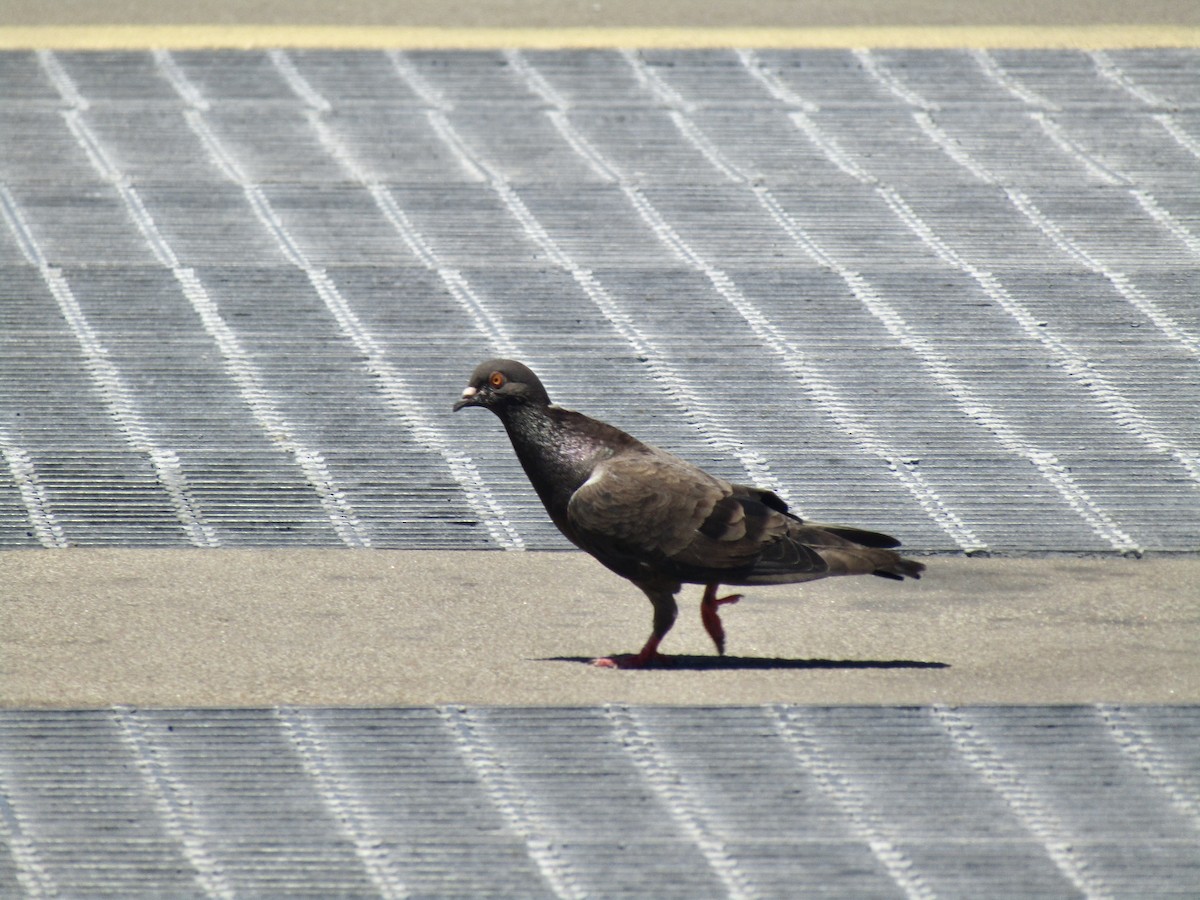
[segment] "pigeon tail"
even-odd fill
[[[907,558],[897,556],[895,560],[890,562],[890,566],[874,569],[871,574],[881,577],[901,581],[907,578],[919,579],[926,567],[923,563]]]

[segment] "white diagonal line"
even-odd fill
[[[1200,238],[1159,204],[1154,196],[1140,189],[1132,188],[1130,192],[1131,196],[1142,206],[1143,210],[1161,226],[1169,232],[1195,256],[1200,258]]]
[[[984,73],[994,82],[1015,97],[1028,105],[1045,110],[1056,111],[1061,107],[1040,95],[1009,75],[996,61],[986,49],[975,49],[968,51]]]
[[[92,327],[61,270],[49,265],[13,196],[6,185],[0,183],[0,212],[29,262],[37,268],[59,307],[61,313],[82,352],[86,369],[98,394],[123,437],[133,450],[149,459],[156,476],[189,540],[197,546],[216,546],[219,542],[216,532],[205,520],[194,500],[179,458],[173,450],[160,446],[153,436],[117,366],[110,359],[108,350]]]
[[[13,763],[2,755],[4,747],[0,747],[0,844],[4,847],[16,881],[22,892],[22,896],[36,900],[61,896],[59,887],[45,864],[39,851],[37,839],[29,833],[29,827],[24,812],[13,801],[14,795],[8,781],[9,773],[13,771]]]
[[[1016,769],[979,733],[975,724],[963,712],[940,706],[930,708],[931,719],[944,729],[953,747],[978,774],[985,783],[1000,795],[1022,824],[1044,847],[1050,859],[1068,881],[1089,900],[1099,900],[1112,896],[1111,892],[1097,876],[1093,875],[1077,850],[1077,843],[1029,784],[1024,774]]]
[[[427,116],[434,131],[453,152],[485,176],[488,183],[531,240],[537,243],[550,260],[569,274],[621,337],[627,341],[687,420],[714,446],[735,456],[756,485],[772,490],[787,499],[786,492],[762,456],[742,443],[720,424],[716,413],[667,362],[665,355],[627,312],[617,302],[593,273],[577,264],[554,240],[499,171],[468,146],[454,128],[442,110],[429,110]],[[396,70],[405,81],[419,77],[410,65]],[[527,65],[519,55],[510,55],[511,63],[517,66]],[[430,90],[419,84],[409,84],[418,93]],[[559,113],[551,111],[551,119],[559,126],[555,118]]]
[[[524,549],[524,540],[505,514],[470,457],[453,450],[447,436],[424,412],[397,366],[391,362],[384,347],[362,323],[333,281],[324,270],[312,265],[279,218],[262,189],[249,178],[212,129],[199,109],[191,108],[184,113],[187,123],[220,170],[241,189],[259,221],[291,264],[302,271],[344,334],[365,358],[367,370],[379,381],[381,391],[393,412],[415,440],[441,456],[451,475],[459,485],[468,503],[480,518],[492,539],[501,547],[512,550]]]
[[[750,75],[761,84],[777,100],[786,106],[795,107],[805,112],[814,113],[819,111],[818,105],[797,93],[787,85],[772,71],[764,64],[753,50],[742,49],[735,51],[740,62]]]
[[[587,895],[575,881],[567,863],[558,851],[554,833],[544,826],[527,794],[497,757],[496,750],[478,726],[472,713],[460,707],[444,707],[439,711],[460,755],[477,779],[495,808],[512,831],[525,842],[528,855],[556,897],[573,900],[583,900]]]
[[[220,864],[214,859],[200,836],[204,830],[185,784],[170,771],[169,765],[146,732],[146,726],[135,710],[127,707],[115,707],[113,714],[123,739],[133,755],[135,764],[154,801],[156,811],[165,831],[178,845],[183,856],[194,871],[197,884],[207,897],[231,900],[236,894]]]
[[[707,812],[701,799],[678,778],[669,762],[639,720],[637,714],[628,707],[605,705],[604,712],[620,745],[630,756],[645,780],[671,815],[682,832],[700,851],[732,900],[755,897],[757,893],[740,870],[737,860],[709,822],[711,814]]]
[[[657,93],[666,105],[689,114],[695,112],[697,106],[684,98],[678,91],[660,80],[656,80],[656,90],[650,90],[651,75],[647,64],[636,50],[624,49],[619,51],[641,86],[649,93]],[[533,66],[527,66],[527,71],[533,74],[525,76],[541,79],[541,75]],[[554,103],[556,107],[563,110],[567,110],[567,103]]]
[[[1163,108],[1169,108],[1171,104],[1150,90],[1138,85],[1123,72],[1105,51],[1097,50],[1089,53],[1098,74],[1148,106]]]
[[[867,49],[857,49],[853,51],[856,58],[866,71],[890,92],[905,103],[923,110],[932,111],[939,109],[938,105],[907,86],[901,81],[886,67],[881,64],[873,53]]]
[[[1062,126],[1042,111],[1032,111],[1029,116],[1058,148],[1065,155],[1071,158],[1095,178],[1109,185],[1129,185],[1129,179],[1115,172],[1085,151],[1067,135]]]
[[[81,110],[89,109],[89,102],[79,93],[73,80],[65,70],[53,52],[46,49],[40,49],[35,52],[37,60],[47,78],[69,107]]]
[[[927,137],[951,160],[966,170],[979,181],[988,185],[1001,186],[999,178],[977,160],[957,141],[951,138],[934,120],[926,111],[913,112],[913,120]],[[867,175],[868,181],[875,182],[873,176]]]
[[[681,131],[718,169],[737,182],[751,186],[757,198],[782,229],[817,262],[837,272],[858,299],[871,311],[903,346],[915,352],[934,377],[960,405],[966,415],[993,433],[1007,449],[1028,459],[1097,534],[1121,551],[1139,553],[1138,545],[1113,522],[1075,482],[1066,468],[1049,452],[1029,445],[994,409],[980,401],[954,371],[948,359],[923,338],[861,276],[845,268],[796,224],[764,185],[760,185],[726,159],[692,121],[676,113],[674,118]],[[972,276],[1012,314],[1015,304],[994,278],[967,265],[919,220],[895,190],[880,183],[860,166],[806,114],[797,112],[790,117],[836,165],[856,180],[872,186],[904,222],[946,261]],[[959,541],[974,537],[950,511],[927,498],[922,504],[946,530],[957,528]],[[1196,461],[1181,451],[1180,462],[1195,467]],[[1163,438],[1155,434],[1155,449],[1164,450]],[[1102,399],[1112,401],[1116,392],[1110,390]],[[1137,411],[1127,402],[1121,413]]]
[[[222,364],[238,388],[241,398],[261,428],[279,449],[291,456],[318,497],[334,531],[345,544],[354,547],[370,546],[370,539],[340,487],[335,482],[322,455],[296,437],[296,428],[279,412],[280,404],[267,388],[264,378],[193,270],[183,266],[142,201],[139,193],[112,160],[80,111],[74,109],[64,112],[67,125],[99,174],[115,186],[131,218],[160,264],[172,272],[184,295],[200,318],[205,329],[220,347]]]
[[[693,120],[679,110],[671,109],[668,114],[677,129],[704,157],[709,164],[732,183],[744,185],[748,183],[748,175],[730,162],[707,138]]]
[[[403,52],[396,50],[389,50],[386,55],[394,69],[404,83],[430,108],[448,112],[453,108],[452,103],[439,90],[420,74],[409,58]]]
[[[34,533],[41,545],[47,548],[66,548],[68,544],[65,534],[54,513],[35,466],[28,455],[7,432],[0,430],[0,450],[25,509]]]
[[[1096,710],[1112,738],[1120,749],[1157,787],[1180,815],[1187,819],[1196,831],[1200,833],[1200,780],[1188,773],[1168,756],[1142,723],[1137,711],[1110,704],[1098,704]]]
[[[766,710],[771,725],[800,765],[814,780],[823,793],[831,799],[850,825],[852,830],[868,847],[906,897],[912,900],[933,900],[936,894],[916,869],[913,861],[887,834],[883,824],[862,793],[800,719],[796,711],[785,707],[770,707]]]
[[[310,84],[299,72],[288,54],[283,49],[273,49],[268,52],[270,60],[296,95],[314,110],[324,113],[330,112],[332,108],[331,104],[317,91]]]
[[[1200,356],[1200,338],[1178,324],[1136,286],[1126,274],[1112,269],[1085,250],[1037,207],[1036,203],[1021,190],[1004,182],[976,160],[925,112],[917,111],[912,116],[928,138],[953,160],[982,182],[1000,187],[1014,207],[1063,252],[1079,264],[1108,280],[1120,295],[1172,340],[1178,343],[1194,355]],[[1157,203],[1150,197],[1148,205],[1136,190],[1132,195],[1159,222],[1171,219],[1164,210],[1158,216],[1150,210],[1157,208]],[[1171,233],[1179,237],[1178,223]]]
[[[790,119],[808,138],[838,169],[851,178],[862,183],[871,183],[871,177],[862,169],[843,151],[838,143],[824,132],[809,115],[802,112],[794,112],[789,115]]]
[[[397,863],[386,848],[386,843],[393,838],[387,826],[377,821],[345,784],[338,760],[320,734],[319,726],[303,710],[276,708],[274,712],[310,781],[335,822],[353,848],[377,895],[384,900],[400,900],[408,895]]]
[[[1153,115],[1154,120],[1159,123],[1178,144],[1194,156],[1200,160],[1200,141],[1180,126],[1174,117],[1168,114],[1163,113]]]
[[[157,70],[167,81],[188,107],[205,111],[209,110],[210,105],[199,90],[195,87],[178,66],[174,58],[166,49],[154,49],[152,54]]]

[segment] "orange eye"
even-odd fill
[[[506,378],[503,373],[497,371],[492,373],[489,379],[489,382],[492,387],[498,389],[503,387],[506,382]]]

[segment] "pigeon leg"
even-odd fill
[[[724,655],[725,641],[725,632],[719,616],[719,609],[721,605],[736,603],[744,597],[740,594],[734,594],[719,598],[715,597],[719,584],[711,583],[706,586],[700,607],[702,620],[705,628],[712,639],[720,655]]]
[[[658,646],[674,624],[677,614],[677,604],[674,597],[674,591],[662,591],[643,588],[654,607],[654,621],[652,634],[640,652],[635,655],[626,654],[592,660],[592,665],[603,668],[643,668],[653,665],[668,665],[673,661],[671,657],[658,652]]]
[[[673,657],[658,653],[657,648],[661,640],[653,634],[638,654],[624,654],[611,657],[598,658],[592,661],[592,665],[601,668],[612,668],[629,669],[644,668],[656,665],[670,665],[673,661]]]

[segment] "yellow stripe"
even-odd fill
[[[483,49],[506,48],[551,49],[632,47],[651,48],[704,48],[727,47],[780,48],[1037,48],[1102,49],[1200,46],[1200,27],[1160,25],[893,27],[796,28],[466,28],[332,26],[204,25],[188,26],[120,25],[116,26],[56,26],[0,27],[0,49],[51,49],[72,50],[249,48],[410,49]]]

